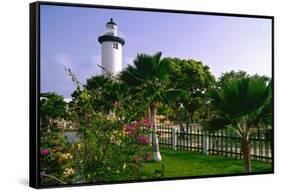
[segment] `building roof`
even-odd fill
[[[101,43],[105,41],[117,42],[121,44],[122,44],[122,47],[125,43],[125,40],[123,38],[116,36],[107,35],[103,35],[98,38],[99,43],[103,44]]]
[[[116,26],[118,25],[114,22],[113,21],[112,17],[109,22],[108,21],[106,25],[109,24],[116,25]]]

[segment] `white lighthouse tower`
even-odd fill
[[[106,23],[106,31],[103,35],[98,37],[99,44],[100,42],[102,46],[102,56],[101,58],[103,70],[102,68],[102,74],[106,74],[108,72],[112,73],[114,75],[121,71],[122,69],[122,48],[125,43],[124,39],[118,36],[117,31],[117,24],[113,22],[113,21],[112,17],[109,22]]]

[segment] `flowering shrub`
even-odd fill
[[[137,139],[141,144],[146,145],[149,143],[149,138],[147,136],[141,135],[137,137]]]
[[[150,122],[148,118],[145,119],[138,122],[133,122],[130,124],[126,126],[126,130],[125,130],[128,135],[135,140],[137,140],[140,144],[144,145],[148,145],[149,143],[149,139],[148,135],[149,135],[151,131],[150,128]]]
[[[75,172],[74,176],[76,175],[79,182],[95,182],[115,180],[122,180],[135,179],[142,162],[147,160],[147,152],[150,147],[149,140],[147,136],[150,131],[151,130],[139,122],[134,122],[128,125],[123,125],[124,127],[118,122],[109,120],[100,116],[96,116],[95,122],[88,128],[84,128],[83,137],[81,142],[76,143],[72,146],[73,166]],[[66,155],[61,157],[67,159],[71,156]]]
[[[150,123],[149,119],[145,119],[128,123],[122,119],[122,110],[119,104],[117,109],[116,106],[109,115],[93,111],[93,104],[94,96],[89,94],[85,89],[75,95],[73,103],[70,109],[75,122],[78,126],[78,133],[81,138],[81,141],[74,144],[71,149],[74,174],[73,183],[82,182],[96,182],[118,180],[126,180],[138,178],[139,172],[139,168],[144,160],[148,160],[146,155],[150,147],[149,142],[148,135],[150,132]]]
[[[148,155],[148,149],[151,149],[148,136],[151,131],[150,126],[150,121],[148,118],[138,121],[130,122],[136,118],[141,118],[138,110],[137,114],[131,115],[131,109],[142,109],[133,107],[128,103],[121,102],[122,97],[117,97],[111,108],[107,108],[98,109],[97,103],[102,100],[97,101],[97,97],[101,98],[98,91],[89,93],[86,89],[81,89],[78,87],[76,91],[72,94],[73,100],[69,105],[68,116],[75,125],[77,135],[79,136],[79,141],[69,145],[63,135],[63,131],[57,131],[53,130],[49,133],[41,131],[41,136],[40,166],[41,174],[41,183],[51,185],[62,183],[86,183],[136,179],[142,178],[139,169],[143,162],[150,159],[151,155]],[[110,113],[105,111],[110,109]],[[115,95],[120,95],[120,92]]]
[[[68,151],[70,150],[70,146],[64,136],[62,131],[57,130],[53,130],[50,132],[41,132],[41,142],[40,159],[41,181],[42,184],[58,184],[67,183],[71,181],[74,173],[74,171],[68,171],[67,168],[72,168],[72,155]]]
[[[142,165],[140,164],[144,161],[150,160],[151,159],[151,155],[147,152],[150,152],[149,149],[151,146],[149,140],[149,136],[151,133],[151,129],[150,120],[149,118],[145,118],[145,119],[137,121],[135,121],[127,125],[126,126],[125,131],[128,136],[131,143],[133,144],[135,143],[138,148],[138,154],[134,155],[133,158],[133,162],[138,165]]]

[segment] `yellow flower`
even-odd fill
[[[70,154],[72,153],[66,153],[67,159],[72,159],[74,157]]]
[[[126,163],[124,163],[123,168],[124,170],[126,167]]]
[[[59,160],[62,161],[71,159],[74,157],[70,154],[72,153],[65,153],[61,155],[60,156]]]
[[[80,150],[81,148],[81,144],[79,142],[77,145],[77,149]]]
[[[116,117],[114,114],[109,114],[107,117],[107,119],[114,122],[114,120],[115,122],[117,118]]]
[[[68,177],[74,174],[74,172],[73,168],[65,168],[64,172],[63,173],[65,177]]]

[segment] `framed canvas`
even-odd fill
[[[274,85],[274,16],[251,15],[143,8],[48,2],[35,2],[30,4],[30,187],[41,188],[153,181],[260,174],[270,174],[274,172],[274,124],[273,119]]]

